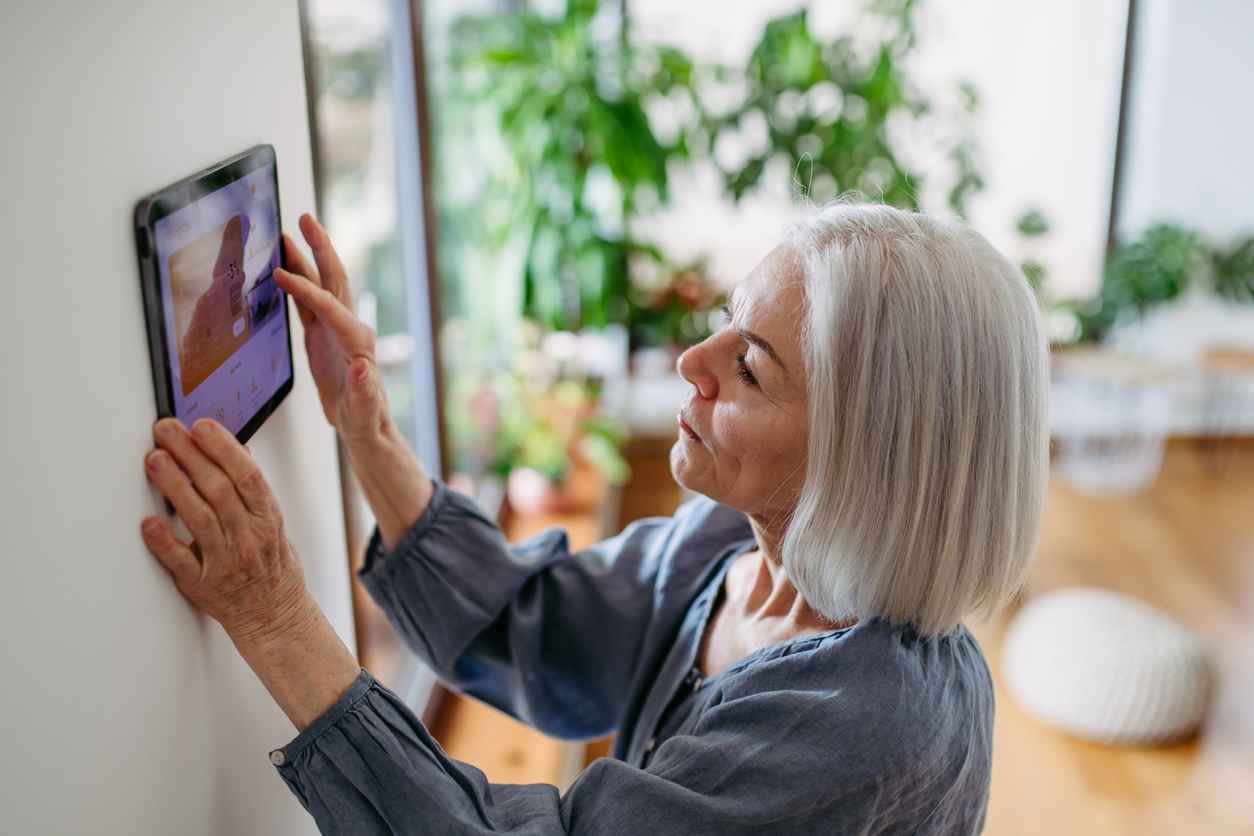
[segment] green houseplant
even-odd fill
[[[726,294],[714,285],[708,276],[704,258],[691,263],[652,271],[656,277],[650,281],[634,280],[628,299],[631,307],[629,326],[633,344],[639,346],[662,346],[681,348],[700,342],[711,333],[711,312],[726,300]]]
[[[978,98],[970,84],[958,84],[958,107],[946,113],[911,83],[908,67],[917,39],[914,22],[917,0],[879,0],[864,7],[880,24],[881,34],[869,43],[849,33],[822,40],[811,31],[805,8],[768,21],[744,68],[722,68],[719,75],[743,78],[743,94],[732,107],[718,114],[701,113],[711,158],[720,169],[728,194],[737,201],[759,184],[772,158],[785,161],[812,201],[824,202],[851,190],[896,207],[918,209],[923,174],[906,163],[889,125],[918,129],[935,138],[952,167],[947,190],[948,205],[961,216],[968,196],[983,188],[967,117],[978,107]],[[735,166],[721,164],[713,146],[726,134],[736,135],[749,122],[765,127],[767,141]]]
[[[1099,291],[1090,298],[1060,300],[1050,304],[1053,310],[1071,320],[1069,343],[1101,342],[1116,324],[1142,316],[1153,308],[1177,299],[1193,286],[1202,285],[1219,297],[1238,302],[1254,302],[1254,237],[1243,237],[1226,246],[1208,240],[1196,230],[1178,224],[1158,223],[1116,246],[1106,259]]]
[[[495,454],[491,469],[505,476],[510,504],[521,513],[567,511],[595,504],[600,482],[587,477],[595,473],[608,484],[620,484],[626,480],[629,468],[617,449],[623,438],[623,431],[616,423],[597,413],[597,396],[594,388],[581,381],[566,380],[555,382],[541,389],[521,385],[514,388],[513,397],[503,401],[499,429],[495,437]]]
[[[638,44],[632,38],[626,8],[615,3],[616,37],[605,37],[603,5],[593,0],[567,0],[560,15],[543,15],[525,4],[506,13],[460,17],[452,31],[458,94],[488,110],[507,152],[486,196],[509,203],[498,242],[519,231],[526,237],[521,279],[523,315],[558,331],[614,323],[631,324],[641,309],[629,303],[631,262],[650,261],[674,270],[663,252],[632,235],[632,219],[668,201],[668,164],[700,156],[717,166],[728,194],[737,201],[759,184],[772,158],[787,160],[812,200],[824,201],[850,189],[897,206],[916,208],[923,175],[906,164],[888,126],[904,122],[937,139],[953,169],[947,194],[951,207],[961,215],[968,196],[983,187],[966,118],[978,105],[974,90],[961,84],[958,110],[944,111],[910,84],[908,62],[917,40],[914,25],[916,0],[876,0],[865,7],[883,25],[881,37],[868,44],[848,35],[822,40],[811,32],[805,10],[771,19],[744,66],[698,63],[676,48]],[[715,152],[720,140],[733,139],[751,121],[765,126],[766,143],[738,165],[723,164]],[[660,139],[648,116],[651,103],[684,103],[668,141]],[[728,86],[743,92],[730,106],[713,107],[710,102]],[[642,322],[634,334],[658,330]]]
[[[512,505],[521,512],[568,510],[588,504],[587,493],[603,484],[620,485],[630,473],[619,449],[626,433],[622,427],[599,411],[599,385],[595,380],[564,376],[534,348],[518,352],[510,368],[493,374],[459,373],[449,383],[448,411],[456,473],[491,473],[505,481]]]
[[[453,30],[460,91],[492,110],[509,158],[493,178],[493,189],[512,205],[508,224],[526,235],[522,278],[524,315],[558,331],[625,322],[627,316],[628,262],[635,254],[661,259],[656,249],[632,236],[631,221],[640,205],[653,206],[667,202],[667,161],[687,154],[682,141],[664,143],[655,135],[646,113],[647,101],[686,83],[691,64],[678,50],[639,47],[629,39],[624,18],[618,38],[605,38],[596,26],[597,0],[567,0],[563,12],[553,18],[526,7],[506,13],[460,18]]]
[[[441,281],[485,340],[511,340],[490,311],[500,296],[481,277],[517,276],[522,316],[550,330],[574,330],[626,324],[633,346],[690,344],[708,335],[710,321],[703,308],[718,302],[700,264],[678,265],[635,232],[637,218],[669,202],[668,167],[701,159],[714,161],[728,196],[737,201],[761,184],[773,160],[786,160],[815,202],[851,189],[896,205],[917,209],[921,174],[906,163],[889,127],[903,122],[937,139],[953,169],[946,188],[950,205],[961,214],[968,196],[982,187],[966,119],[978,104],[973,90],[961,86],[956,107],[945,109],[910,84],[909,59],[915,44],[915,0],[870,0],[865,7],[880,25],[873,40],[816,37],[803,10],[769,20],[747,62],[737,66],[696,62],[677,48],[640,44],[632,36],[626,4],[567,0],[556,14],[538,11],[524,1],[501,13],[459,17],[450,31],[451,78],[446,92],[466,133],[493,148],[474,163],[490,172],[466,174],[466,164],[441,168],[456,171],[460,185],[482,180],[482,187],[441,208]],[[766,126],[766,143],[738,164],[726,164],[715,151],[755,121]],[[561,448],[533,423],[530,443],[516,443],[510,460],[534,459],[557,472]],[[666,131],[657,130],[649,117],[656,104],[674,118]],[[476,253],[491,250],[508,255],[487,271]],[[480,446],[469,457],[487,463],[496,455]],[[641,282],[642,272],[663,276],[661,285]]]

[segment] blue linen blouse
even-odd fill
[[[407,706],[363,669],[345,695],[285,747],[271,751],[271,762],[324,834],[348,834],[975,834],[983,829],[988,797],[994,705],[991,677],[977,642],[963,625],[943,637],[923,638],[910,626],[870,617],[850,627],[763,647],[704,682],[695,665],[701,637],[732,558],[756,545],[746,516],[703,496],[687,502],[671,517],[636,521],[619,535],[571,554],[565,532],[554,528],[513,546],[471,500],[433,479],[434,494],[427,509],[389,555],[375,530],[359,577],[406,641],[447,683],[555,737],[584,738],[617,733],[613,755],[591,763],[564,795],[551,785],[492,785],[477,768],[450,758]]]

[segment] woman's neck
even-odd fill
[[[745,560],[745,574],[741,576],[746,592],[738,607],[748,621],[773,624],[773,629],[789,633],[801,633],[830,630],[856,623],[857,619],[850,619],[837,623],[830,621],[810,605],[797,590],[788,576],[778,556],[782,536],[750,518],[758,548],[739,557],[737,563]]]

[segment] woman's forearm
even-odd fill
[[[344,445],[352,468],[376,519],[385,548],[390,551],[418,519],[429,504],[433,490],[428,474],[393,422],[389,421],[378,435],[368,438],[344,439]]]

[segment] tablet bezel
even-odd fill
[[[272,165],[277,231],[281,243],[282,229],[276,154],[272,145],[264,144],[253,147],[146,196],[137,203],[134,212],[134,230],[140,273],[147,334],[158,418],[175,417],[171,362],[165,338],[166,322],[160,282],[160,265],[155,242],[154,226],[158,220],[266,165]],[[292,390],[295,370],[291,341],[292,335],[287,294],[280,290],[287,337],[289,375],[266,403],[261,406],[236,435],[240,443],[246,443]],[[280,243],[280,264],[286,267],[286,255]]]

